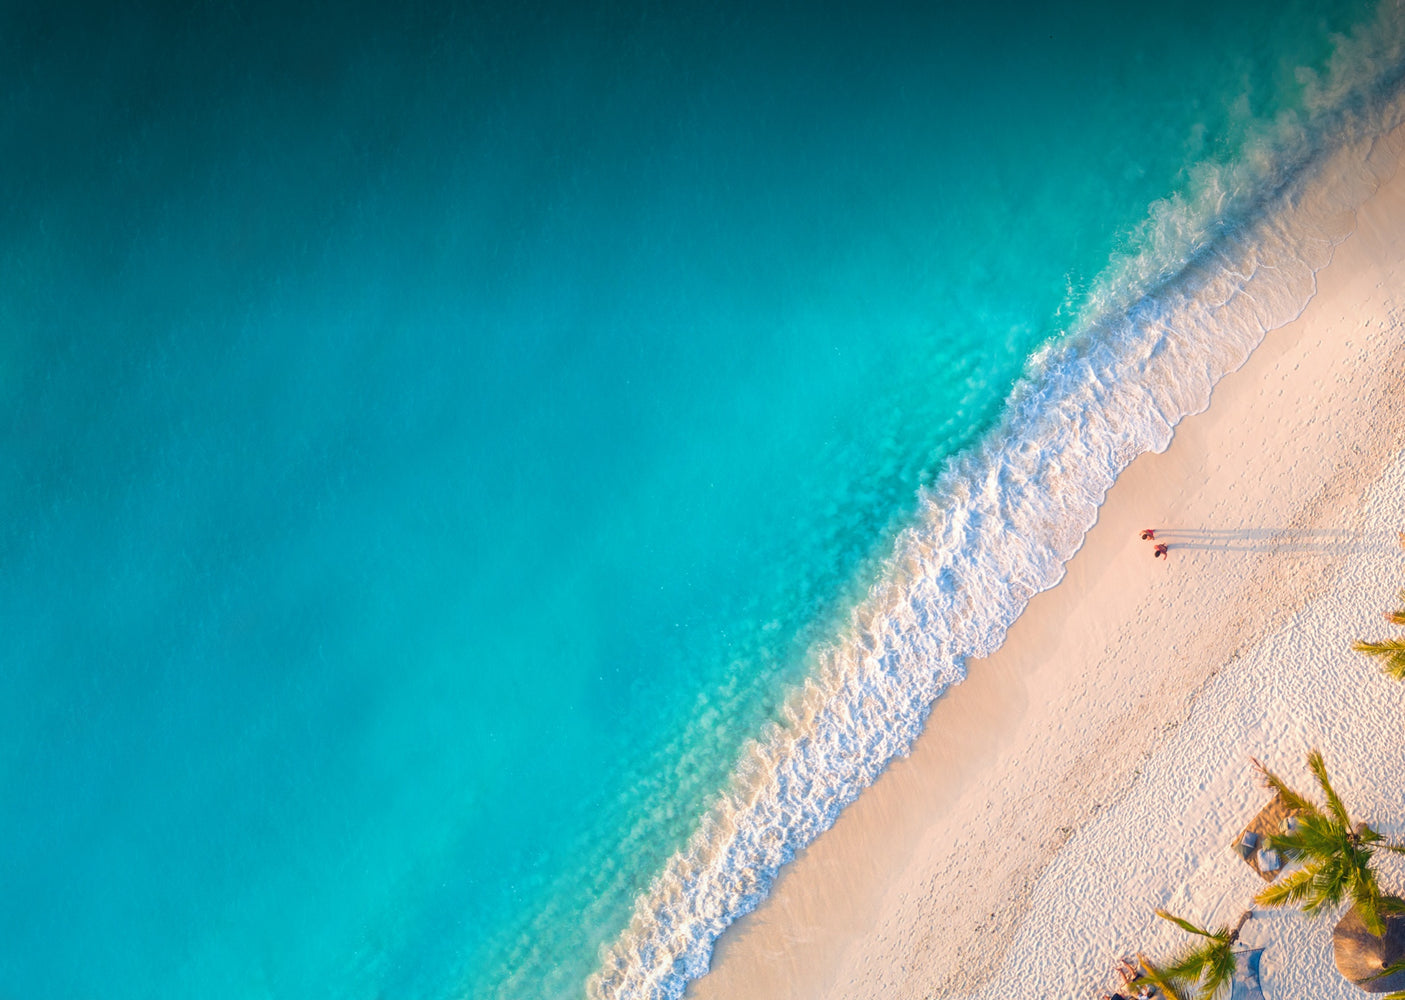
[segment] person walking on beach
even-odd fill
[[[1140,536],[1142,540],[1154,540],[1155,536],[1155,531],[1151,528],[1147,528],[1142,531]]]
[[[1154,547],[1153,552],[1154,558],[1168,558],[1168,546],[1163,543],[1159,543]]]

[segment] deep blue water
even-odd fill
[[[1150,206],[1200,183],[1196,164],[1234,164],[1264,126],[1302,101],[1300,66],[1324,66],[1332,38],[1367,15],[1361,4],[1083,5],[1076,10],[784,5],[681,11],[646,3],[554,8],[351,4],[5,8],[0,15],[0,633],[0,993],[31,997],[574,997],[635,901],[807,666],[806,654],[864,589],[924,482],[992,423],[1030,354],[1071,326],[1116,262],[1144,251]]]

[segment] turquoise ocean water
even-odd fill
[[[656,5],[366,5],[7,6],[0,14],[0,436],[0,994],[30,997],[582,997],[591,974],[598,996],[676,995],[697,954],[637,987],[629,920],[738,772],[762,781],[768,757],[754,749],[876,581],[890,580],[894,539],[929,505],[941,469],[992,431],[1032,357],[1161,287],[1331,135],[1337,109],[1368,105],[1399,78],[1394,16],[1357,3],[1082,4],[1074,10],[736,4],[684,11]],[[765,892],[762,876],[712,921],[715,931]],[[790,800],[821,819],[845,801],[819,794]],[[879,768],[890,753],[877,743],[843,751]]]

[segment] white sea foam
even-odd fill
[[[716,936],[763,899],[780,866],[823,830],[896,757],[908,752],[937,696],[964,676],[966,659],[992,653],[1033,595],[1058,583],[1117,475],[1140,453],[1165,450],[1180,419],[1207,407],[1215,382],[1242,364],[1267,333],[1297,317],[1316,291],[1316,276],[1354,225],[1353,209],[1380,185],[1400,151],[1389,131],[1405,119],[1400,100],[1367,102],[1361,94],[1394,92],[1402,60],[1397,7],[1382,13],[1387,28],[1344,43],[1328,77],[1306,81],[1310,113],[1305,121],[1282,121],[1264,132],[1262,156],[1199,177],[1193,196],[1158,207],[1141,255],[1121,263],[1096,291],[1084,327],[1038,358],[1008,403],[1004,420],[978,447],[955,458],[923,496],[914,523],[901,533],[884,572],[840,638],[817,654],[813,676],[789,702],[783,721],[748,746],[727,790],[637,903],[630,925],[606,952],[586,991],[595,999],[673,998],[707,969]],[[1331,135],[1334,154],[1314,152],[1314,136]],[[1258,204],[1242,205],[1248,191]]]

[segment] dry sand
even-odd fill
[[[1102,995],[1116,956],[1139,950],[1165,958],[1184,936],[1151,914],[1163,904],[1199,922],[1232,923],[1262,883],[1226,846],[1268,797],[1254,782],[1247,757],[1257,755],[1306,789],[1305,750],[1319,745],[1349,806],[1390,834],[1405,834],[1405,686],[1387,680],[1347,643],[1391,632],[1380,616],[1405,580],[1405,343],[1405,170],[1399,170],[1357,211],[1357,227],[1319,276],[1318,292],[1298,320],[1270,334],[1242,369],[1221,381],[1206,412],[1183,421],[1166,453],[1142,455],[1119,478],[1062,583],[1034,599],[996,655],[970,664],[968,678],[938,701],[911,757],[897,762],[781,874],[768,901],[722,936],[710,972],[689,988],[692,1000],[780,1000],[784,998],[1087,997]],[[1331,966],[1330,924],[1289,913],[1259,914],[1245,928],[1244,941],[1268,945],[1262,972],[1269,997],[1359,997]],[[1170,546],[1170,560],[1157,562],[1137,533],[1150,525]],[[1386,887],[1405,893],[1405,872],[1386,867]]]

